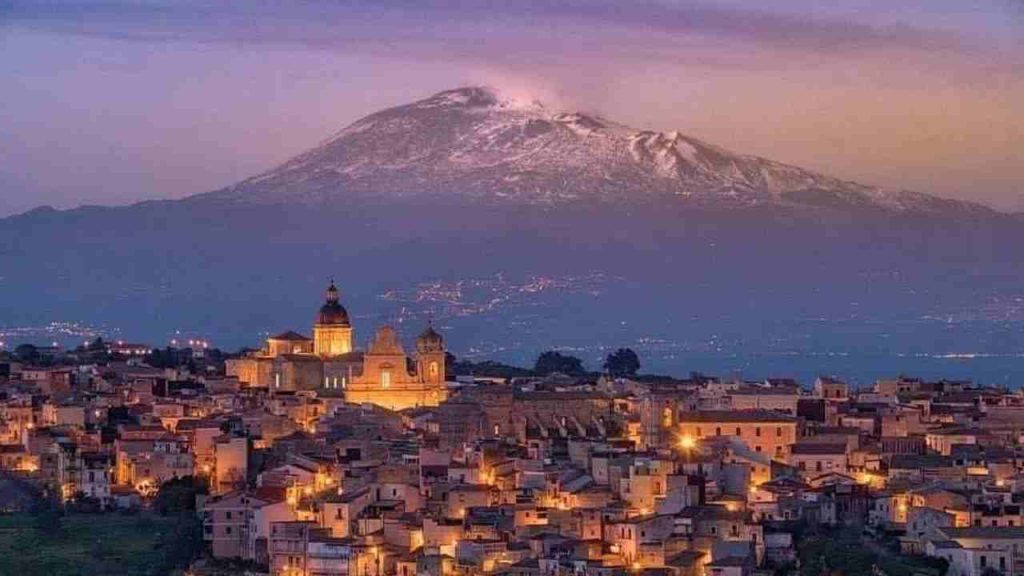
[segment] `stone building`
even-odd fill
[[[379,328],[366,351],[358,351],[353,345],[354,331],[347,311],[340,302],[338,289],[332,281],[326,293],[326,300],[315,317],[312,339],[293,331],[287,331],[267,339],[261,349],[243,358],[228,360],[227,373],[251,387],[267,388],[273,394],[315,391],[319,396],[340,397],[351,403],[370,403],[394,410],[423,406],[437,406],[447,398],[444,338],[429,325],[416,339],[414,358],[407,355],[394,328],[387,326]]]

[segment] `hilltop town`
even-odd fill
[[[802,383],[786,378],[741,380],[694,374],[684,378],[643,375],[637,355],[625,348],[610,354],[601,371],[589,374],[573,357],[547,351],[532,369],[455,361],[440,330],[429,324],[410,334],[380,326],[362,350],[356,329],[333,282],[313,317],[312,335],[287,329],[245,353],[226,354],[201,341],[161,349],[142,344],[94,340],[72,350],[23,346],[0,356],[0,520],[42,515],[59,528],[87,518],[97,543],[118,518],[177,518],[168,567],[196,574],[269,574],[275,576],[625,575],[740,576],[759,574],[946,574],[961,576],[1024,573],[1024,454],[1021,450],[1024,394],[959,381],[928,381],[899,375],[858,391],[833,376]],[[128,555],[116,542],[96,552],[109,567]]]

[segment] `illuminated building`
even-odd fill
[[[353,332],[347,311],[340,303],[339,292],[332,280],[326,294],[326,301],[320,310],[313,328],[313,353],[323,358],[337,357],[352,352],[352,338]]]
[[[778,461],[786,461],[789,456],[790,448],[796,441],[796,419],[776,412],[761,410],[729,411],[708,410],[690,412],[680,416],[678,432],[680,438],[692,438],[696,441],[706,438],[727,436],[740,440],[756,453],[761,454]]]
[[[214,493],[224,493],[243,485],[247,476],[248,464],[248,438],[228,435],[223,435],[214,439],[214,463],[212,468],[211,489]]]
[[[314,391],[320,396],[341,397],[351,403],[370,403],[394,410],[420,406],[437,406],[447,398],[444,338],[429,325],[417,338],[414,359],[407,355],[394,328],[387,326],[379,328],[365,352],[356,350],[353,344],[354,333],[347,310],[341,305],[337,286],[332,282],[326,291],[326,300],[315,316],[312,339],[290,330],[267,339],[263,348],[247,357],[228,361],[228,373],[251,387],[267,388],[272,393]]]
[[[797,428],[796,418],[776,412],[764,410],[727,411],[723,410],[701,410],[680,414],[678,421],[677,438],[693,438],[696,444],[711,440],[733,442],[745,447],[743,451],[732,450],[731,461],[746,464],[750,469],[751,481],[757,484],[771,480],[771,461],[785,462],[789,459],[791,446],[796,442]]]

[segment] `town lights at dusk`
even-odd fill
[[[1024,8],[1019,1],[795,0],[308,2],[78,1],[5,3],[0,25],[0,575],[381,576],[796,576],[809,575],[1024,576]]]

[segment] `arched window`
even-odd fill
[[[428,370],[429,375],[433,377],[438,376],[439,372],[439,366],[436,361],[432,361],[429,365]]]

